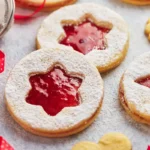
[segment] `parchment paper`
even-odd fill
[[[4,96],[4,90],[6,81],[10,71],[13,67],[18,61],[29,53],[35,50],[35,39],[37,31],[42,21],[47,15],[49,13],[43,13],[41,17],[31,20],[25,23],[18,22],[14,24],[10,31],[0,40],[0,49],[3,49],[6,55],[6,69],[4,73],[0,75],[0,135],[6,139],[14,146],[15,150],[71,150],[72,146],[79,141],[83,141],[87,140],[89,141],[98,142],[101,136],[109,132],[121,132],[128,136],[131,141],[133,145],[133,150],[145,150],[150,142],[150,127],[145,125],[139,124],[132,120],[126,113],[120,104],[118,100],[118,86],[121,75],[128,66],[135,58],[141,54],[150,50],[150,44],[147,40],[144,34],[144,27],[147,20],[150,15],[150,6],[139,7],[126,4],[119,2],[119,0],[80,0],[79,3],[84,2],[93,2],[102,4],[114,10],[122,15],[127,22],[129,26],[130,30],[130,46],[128,54],[124,62],[118,67],[112,71],[102,75],[105,83],[105,95],[101,113],[94,123],[87,129],[80,133],[76,135],[65,138],[59,138],[55,139],[36,136],[27,132],[18,125],[12,118],[8,112],[5,105]]]

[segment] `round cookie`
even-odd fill
[[[123,0],[124,2],[129,3],[135,5],[149,5],[150,3],[150,1],[148,0]]]
[[[43,10],[48,11],[56,10],[57,9],[66,5],[69,5],[74,3],[78,0],[46,0],[45,6],[44,6]],[[43,2],[43,0],[15,0],[17,4],[18,5],[22,7],[32,8],[36,8],[42,4]]]
[[[84,142],[77,143],[77,144],[73,146],[72,150],[101,150],[98,144],[91,142],[84,141]]]
[[[14,68],[10,74],[5,90],[5,95],[7,107],[9,111],[12,116],[24,129],[37,135],[49,137],[61,137],[71,135],[81,131],[90,125],[98,115],[102,104],[103,94],[103,82],[99,73],[95,67],[90,63],[86,59],[83,55],[75,51],[71,51],[69,47],[64,47],[60,48],[54,47],[56,48],[47,48],[37,51],[33,52],[21,60]]]
[[[90,61],[97,67],[100,72],[105,72],[117,66],[122,62],[126,55],[128,48],[129,40],[129,36],[128,27],[126,23],[121,16],[109,9],[101,5],[96,4],[92,3],[83,3],[81,4],[64,7],[54,12],[47,17],[43,22],[41,26],[37,35],[37,48],[48,47],[52,45],[59,45],[57,46],[66,45],[69,47],[84,54],[86,58]]]
[[[132,150],[132,146],[131,143],[128,138],[124,135],[120,133],[109,133],[107,134],[106,134],[101,138],[99,142],[100,150]]]
[[[119,98],[121,102],[121,103],[129,115],[134,119],[139,122],[144,123],[150,125],[150,82],[150,69],[149,71],[150,65],[150,52],[148,52],[140,56],[132,62],[128,69],[124,73],[120,82],[119,94]]]

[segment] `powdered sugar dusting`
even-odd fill
[[[81,4],[64,7],[53,13],[48,17],[46,18],[42,24],[37,36],[37,39],[41,47],[50,47],[48,46],[52,44],[50,43],[58,44],[60,37],[65,36],[65,34],[61,23],[63,22],[70,21],[70,22],[79,21],[84,16],[88,14],[89,15],[95,18],[98,23],[103,22],[107,23],[112,24],[112,29],[106,36],[106,38],[108,43],[108,47],[103,51],[99,51],[95,47],[93,51],[89,52],[86,56],[89,60],[93,62],[97,67],[100,66],[104,66],[112,62],[116,61],[117,57],[116,56],[120,54],[123,51],[128,39],[128,28],[125,22],[122,18],[122,17],[117,14],[109,9],[103,6],[91,3],[85,3]]]
[[[18,63],[11,73],[7,83],[5,93],[6,91],[6,98],[7,102],[11,108],[14,115],[19,119],[28,123],[31,127],[35,129],[39,128],[47,131],[68,130],[72,127],[78,124],[82,121],[88,119],[94,115],[98,108],[101,102],[103,95],[103,83],[101,78],[96,68],[89,63],[84,57],[83,55],[69,49],[69,47],[62,47],[61,49],[59,48],[44,49],[39,51],[35,51],[27,56]],[[46,72],[49,68],[53,66],[56,62],[57,63],[64,66],[69,73],[73,73],[76,75],[80,74],[84,77],[83,82],[79,90],[81,96],[82,102],[79,106],[75,107],[64,108],[60,113],[55,116],[50,116],[43,110],[41,106],[38,106],[27,104],[25,100],[27,94],[31,88],[29,81],[29,74],[34,73],[42,72]],[[47,94],[43,91],[40,91],[44,94]]]

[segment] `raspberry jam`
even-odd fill
[[[108,32],[109,34],[110,29],[102,27],[100,27],[89,21],[87,21],[83,23],[78,25],[79,26],[64,26],[64,30],[66,34],[66,36],[61,42],[60,40],[60,44],[63,44],[68,46],[72,46],[74,50],[78,51],[84,54],[86,54],[90,52],[91,50],[96,49],[101,50],[105,50],[107,46],[107,42],[105,36]]]
[[[136,82],[140,84],[149,88],[150,88],[150,77],[146,77],[148,78],[144,78],[137,81]]]
[[[80,100],[78,90],[82,83],[82,79],[67,74],[62,68],[58,67],[54,67],[52,70],[45,74],[40,74],[32,76],[31,76],[29,80],[31,84],[32,88],[29,93],[26,99],[26,102],[33,105],[38,105],[42,106],[46,113],[52,116],[54,116],[58,114],[63,108],[68,107],[78,106],[80,104]]]

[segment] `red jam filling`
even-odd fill
[[[0,49],[0,72],[1,74],[4,70],[5,64],[5,55]]]
[[[105,50],[107,46],[107,42],[105,36],[110,30],[110,29],[98,26],[93,23],[89,21],[87,21],[83,23],[78,25],[79,26],[64,26],[64,30],[66,34],[66,36],[61,42],[60,40],[60,44],[63,44],[68,46],[72,46],[74,50],[78,51],[84,54],[86,54],[93,50],[93,49],[104,50]]]
[[[32,76],[31,76],[29,80],[31,84],[32,88],[29,93],[26,99],[26,102],[33,105],[38,105],[42,106],[46,113],[50,115],[50,116],[54,116],[58,114],[63,108],[68,107],[72,107],[77,106],[80,104],[80,100],[78,90],[82,83],[82,79],[68,75],[62,68],[58,67],[54,67],[52,70],[45,74],[40,74]]]
[[[150,88],[150,77],[146,77],[148,78],[141,79],[137,81],[136,82],[140,84],[149,88]]]

